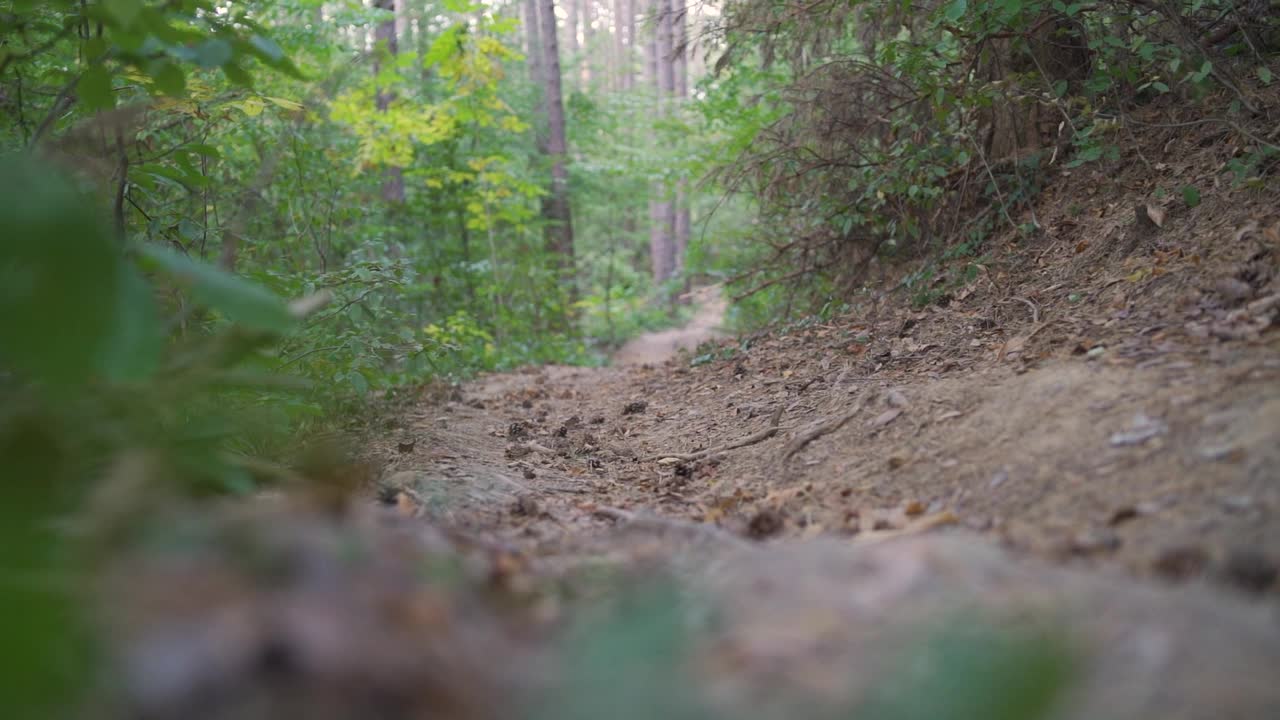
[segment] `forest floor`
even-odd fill
[[[1231,151],[1223,130],[1209,127],[1198,134],[1151,134],[1137,155],[1112,168],[1059,170],[1037,203],[1038,236],[995,238],[972,283],[937,287],[942,301],[917,309],[887,276],[882,291],[847,315],[739,339],[719,333],[724,301],[710,291],[689,327],[634,340],[610,368],[543,367],[483,377],[458,388],[434,388],[392,420],[369,449],[381,467],[377,493],[395,530],[377,530],[380,562],[346,572],[339,613],[290,600],[292,643],[324,657],[315,666],[397,697],[405,717],[447,701],[460,717],[511,717],[507,701],[517,690],[578,681],[587,689],[559,694],[558,717],[663,717],[688,693],[719,717],[826,717],[837,708],[869,708],[867,717],[1013,717],[915,695],[952,686],[901,670],[905,649],[937,627],[982,627],[983,649],[1011,630],[1039,638],[1018,663],[1055,675],[1054,637],[1070,660],[1052,717],[1275,717],[1280,708],[1280,584],[1280,332],[1280,191],[1235,189],[1221,170]],[[714,609],[715,622],[680,621],[680,640],[640,657],[588,647],[578,670],[550,680],[540,660],[550,637],[619,592],[600,577],[660,575]],[[444,547],[467,554],[474,581],[507,599],[423,590],[419,581],[386,581],[382,565]],[[1016,666],[1011,680],[961,652],[958,674],[988,694],[1031,692]],[[1196,207],[1155,191],[1190,184],[1203,188]],[[356,595],[395,599],[396,613],[370,612]],[[650,623],[631,639],[662,634]]]

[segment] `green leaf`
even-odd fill
[[[178,232],[183,238],[189,242],[194,242],[202,236],[202,228],[196,223],[188,219],[184,218],[178,223]]]
[[[233,47],[226,41],[216,38],[210,38],[193,48],[195,55],[195,62],[203,68],[216,68],[229,64],[234,57]]]
[[[285,303],[271,292],[260,286],[207,264],[196,261],[167,248],[147,245],[142,251],[143,255],[187,287],[198,304],[220,312],[232,321],[253,329],[282,333],[291,329],[295,322]]]
[[[152,76],[154,88],[162,94],[170,96],[181,96],[185,91],[185,74],[177,65],[171,62],[164,62]]]
[[[946,8],[945,16],[949,21],[954,22],[963,17],[967,10],[967,0],[953,0]]]
[[[1199,190],[1195,187],[1191,185],[1186,185],[1181,190],[1183,198],[1188,207],[1194,208],[1200,204],[1201,198]]]
[[[252,87],[252,77],[240,66],[233,63],[229,63],[221,67],[228,80],[234,84],[245,87]]]
[[[104,6],[108,13],[119,23],[121,27],[127,28],[133,25],[139,14],[142,9],[142,0],[104,0]]]
[[[357,371],[353,371],[347,376],[354,390],[357,394],[362,395],[366,394],[369,390],[369,385],[367,380],[361,372]]]
[[[195,144],[188,147],[190,151],[208,159],[215,160],[221,159],[221,153],[215,146],[207,144]]]
[[[164,336],[151,286],[135,268],[125,263],[121,263],[114,315],[114,330],[98,358],[98,365],[104,377],[115,382],[140,381],[150,377],[158,367],[164,344]]]
[[[77,92],[80,100],[90,110],[110,109],[116,104],[110,74],[104,63],[97,63],[88,68],[81,77],[77,85]]]
[[[272,39],[259,35],[255,35],[250,39],[249,43],[265,57],[263,58],[273,61],[279,61],[284,59],[285,55],[283,50]]]
[[[59,387],[77,386],[91,380],[98,370],[98,358],[115,340],[119,267],[122,261],[105,218],[97,212],[94,200],[79,189],[71,180],[50,170],[46,164],[24,154],[0,160],[0,226],[5,240],[0,243],[0,362],[12,370]]]
[[[1270,85],[1272,81],[1273,77],[1272,71],[1265,65],[1263,66],[1259,66],[1257,70],[1257,75],[1260,81],[1265,85]]]

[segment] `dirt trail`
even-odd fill
[[[1012,618],[1053,617],[1078,642],[1087,670],[1063,717],[1264,717],[1280,709],[1280,690],[1268,679],[1280,665],[1277,570],[1280,559],[1280,337],[1280,222],[1271,195],[1224,190],[1194,209],[1173,206],[1159,233],[1135,222],[1133,208],[1146,201],[1142,181],[1097,172],[1047,190],[1037,214],[1046,231],[1031,242],[1008,236],[970,282],[935,293],[941,300],[917,310],[899,293],[881,292],[845,316],[721,345],[697,368],[673,359],[676,346],[702,341],[724,308],[710,301],[687,328],[638,339],[608,369],[543,368],[481,379],[450,402],[422,408],[403,428],[432,450],[425,456],[390,456],[383,492],[410,491],[409,511],[487,537],[519,556],[534,575],[573,579],[585,566],[664,567],[713,598],[729,617],[711,664],[732,656],[735,670],[712,677],[739,688],[733,699],[751,706],[752,686],[802,698],[867,690],[847,681],[853,668],[884,668],[879,649],[902,647],[900,630],[940,621],[961,606],[1001,626]],[[1191,177],[1213,162],[1204,144],[1185,138],[1186,148],[1163,140],[1175,175]]]
[[[692,351],[706,341],[724,337],[721,327],[728,304],[721,294],[719,286],[708,286],[690,292],[690,300],[696,307],[695,314],[688,323],[681,328],[643,334],[627,342],[613,357],[614,365],[637,365],[661,363],[675,357],[680,350]]]
[[[295,716],[364,717],[372,700],[401,717],[527,718],[511,698],[554,697],[555,718],[1008,718],[1004,700],[1054,688],[1054,710],[1024,718],[1259,718],[1280,716],[1280,583],[1280,222],[1277,193],[1220,187],[1194,209],[1171,204],[1159,231],[1135,223],[1134,209],[1154,198],[1146,163],[1126,162],[1122,170],[1068,171],[1040,199],[1040,236],[994,238],[976,276],[955,285],[929,284],[934,303],[918,309],[891,279],[841,316],[720,343],[694,366],[675,353],[714,336],[724,301],[707,296],[690,326],[637,340],[608,368],[545,367],[487,376],[457,388],[431,386],[371,444],[380,469],[376,497],[342,518],[284,507],[223,527],[228,545],[253,561],[248,572],[206,553],[177,575],[166,555],[152,578],[134,569],[114,594],[148,622],[119,622],[146,717],[179,719],[206,686],[247,688],[245,698],[286,698]],[[1220,145],[1191,136],[1152,137],[1145,153],[1181,182],[1218,172]],[[197,588],[191,599],[155,607],[143,588]],[[655,582],[680,600],[664,615],[641,600]],[[591,625],[619,605],[633,609],[614,624]],[[205,714],[199,717],[269,718],[275,715]],[[281,657],[292,681],[279,685]]]

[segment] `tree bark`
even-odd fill
[[[583,16],[582,11],[582,0],[566,0],[567,9],[564,37],[565,61],[569,68],[577,67],[584,62],[580,54],[580,45],[578,39],[579,28]],[[568,74],[571,87],[578,87],[577,80],[577,73],[569,70]]]
[[[592,83],[600,73],[599,68],[606,63],[598,62],[593,56],[597,50],[594,40],[595,24],[597,17],[597,10],[594,0],[578,0],[583,3],[582,26],[582,57],[580,62],[581,87],[590,88]]]
[[[573,226],[568,184],[566,127],[563,105],[559,52],[556,29],[555,0],[537,0],[539,18],[544,98],[543,103],[547,121],[546,155],[551,165],[551,186],[549,195],[544,198],[543,214],[546,221],[545,240],[548,250],[554,254],[562,282],[569,288],[570,301],[576,300]]]
[[[623,68],[625,83],[625,89],[630,90],[634,88],[635,84],[638,43],[636,29],[636,9],[635,0],[624,0],[624,16],[623,20],[626,32],[626,53]]]
[[[398,19],[397,0],[375,0],[377,8],[393,14],[378,25],[375,31],[375,52],[379,53],[379,58],[384,50],[388,59],[393,59],[398,52],[397,29]],[[382,190],[383,199],[389,203],[400,204],[404,202],[405,194],[402,167],[389,167],[384,170],[384,180]],[[379,112],[386,112],[395,98],[394,93],[378,88],[376,95],[376,106]],[[374,62],[374,75],[379,74],[381,67],[381,62]]]
[[[688,51],[687,6],[685,0],[671,0],[673,8],[674,38],[674,86],[673,91],[677,107],[682,107],[689,97],[688,78]],[[687,189],[689,180],[682,176],[678,181],[675,197],[675,216],[673,229],[675,250],[675,268],[677,273],[685,276],[685,291],[690,290],[690,282],[685,272],[685,261],[690,237],[691,221],[691,211]]]
[[[541,31],[539,21],[538,0],[524,0],[523,6],[524,12],[524,21],[527,61],[531,82],[541,91],[545,84],[542,72],[542,54]],[[541,143],[538,150],[543,151]]]
[[[625,76],[627,64],[626,60],[624,0],[614,0],[611,10],[612,16],[612,50],[613,54],[612,61],[611,76],[614,90],[623,92],[626,88]]]
[[[654,185],[650,208],[650,252],[654,280],[658,283],[666,282],[674,273],[676,258],[673,234],[676,214],[666,183],[658,182]],[[653,0],[651,5],[655,29],[651,65],[656,94],[654,98],[658,117],[666,117],[670,111],[672,91],[674,87],[674,66],[671,58],[673,42],[671,17],[669,0]]]

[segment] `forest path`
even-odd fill
[[[1280,622],[1280,331],[1280,224],[1273,194],[1216,194],[1192,210],[1173,208],[1159,230],[1135,223],[1143,179],[1096,175],[1046,189],[1038,212],[1039,236],[996,239],[976,278],[948,284],[945,273],[912,288],[888,278],[882,291],[860,295],[849,314],[720,344],[694,367],[673,354],[674,339],[709,323],[646,338],[609,368],[543,367],[481,378],[399,417],[401,436],[381,442],[382,496],[425,525],[451,527],[496,557],[493,573],[519,588],[552,584],[591,599],[600,575],[657,574],[710,605],[717,622],[680,627],[690,671],[670,679],[652,668],[679,664],[666,656],[631,667],[637,681],[665,684],[632,690],[626,697],[713,696],[727,717],[792,717],[872,702],[914,647],[1015,646],[1030,633],[1032,651],[1011,666],[1059,667],[1068,654],[1077,668],[1057,718],[1272,717],[1280,706]],[[980,664],[966,680],[941,679],[998,697],[1018,680],[995,680]],[[913,706],[902,714],[871,712],[868,717],[955,717],[949,706]],[[1180,172],[1196,174],[1213,161],[1189,139]],[[975,640],[946,635],[956,628],[983,628]],[[913,685],[898,689],[901,698],[931,695]],[[589,600],[562,613],[594,613]],[[639,710],[636,719],[669,715]]]
[[[1265,717],[1280,705],[1273,672],[1280,664],[1274,549],[1279,548],[1280,374],[1276,341],[1209,352],[1184,351],[1145,368],[1077,359],[1048,361],[1031,368],[993,361],[961,373],[941,373],[908,357],[886,369],[831,341],[830,327],[767,338],[736,354],[727,342],[719,360],[693,368],[679,362],[606,368],[547,367],[481,378],[450,400],[422,405],[406,418],[404,430],[422,451],[387,451],[382,496],[396,498],[401,513],[459,531],[500,557],[495,572],[517,587],[593,588],[602,572],[675,577],[681,590],[716,607],[720,625],[695,631],[683,660],[703,670],[637,693],[727,691],[728,717],[785,717],[797,707],[850,707],[865,702],[925,631],[954,632],[983,648],[1033,638],[1030,663],[1081,663],[1060,717]],[[967,622],[945,631],[958,612]]]
[[[457,388],[436,382],[382,423],[366,454],[379,468],[376,496],[265,497],[221,511],[200,507],[201,531],[228,549],[210,553],[194,536],[148,545],[157,560],[119,575],[123,666],[140,698],[162,710],[127,717],[190,718],[342,717],[561,718],[781,720],[785,718],[1118,720],[1280,717],[1280,583],[1280,187],[1230,189],[1216,184],[1224,159],[1219,129],[1204,126],[1200,136],[1152,138],[1146,154],[1168,164],[1166,180],[1216,188],[1193,207],[1155,191],[1147,163],[1127,162],[1116,170],[1068,168],[1038,196],[1035,234],[1007,230],[986,239],[980,257],[928,258],[849,296],[845,314],[800,321],[746,338],[722,340],[694,364],[671,354],[671,341],[644,340],[648,360],[602,368],[544,367],[484,376]],[[348,489],[347,467],[319,462],[316,487]],[[207,705],[225,687],[246,703],[218,713]]]
[[[728,306],[727,300],[723,297],[719,285],[698,288],[690,293],[690,300],[696,307],[695,313],[688,323],[679,328],[643,334],[627,342],[613,355],[613,364],[618,365],[637,365],[661,363],[673,358],[682,350],[691,351],[707,341],[725,336],[721,328]]]

